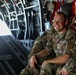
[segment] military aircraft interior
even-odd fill
[[[20,71],[27,65],[28,59],[28,55],[30,52],[32,48],[36,38],[42,35],[45,31],[50,30],[50,29],[54,15],[55,12],[58,11],[63,11],[69,18],[69,23],[71,23],[73,18],[76,14],[76,0],[0,0],[0,74],[3,75],[19,75]],[[75,30],[76,32],[76,27]]]

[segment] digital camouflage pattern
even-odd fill
[[[75,42],[75,47],[74,45],[75,51],[71,57],[65,65],[64,68],[66,68],[67,72],[68,70],[69,75],[76,75],[76,39]],[[58,75],[58,74],[60,70],[61,69],[58,69],[57,74]]]
[[[65,68],[68,72],[69,74],[67,75],[76,75],[76,60],[75,61],[74,59],[70,58],[64,67],[59,67],[57,70],[56,75],[59,75],[59,71],[63,68]],[[75,57],[75,60],[76,58],[76,56],[76,55],[72,57]]]
[[[29,61],[28,62],[27,68],[25,68],[21,71],[20,75],[37,75],[37,74],[40,75],[58,75],[59,72],[62,67],[66,67],[66,68],[70,74],[68,75],[75,75],[76,72],[74,70],[76,66],[76,63],[75,63],[71,61],[69,61],[65,64],[64,65],[50,64],[45,65],[40,71],[40,74],[39,74],[39,70],[33,70],[33,69],[30,71],[29,63],[31,56],[37,53],[45,48],[49,51],[49,53],[50,55],[52,51],[54,51],[57,57],[58,56],[65,54],[69,54],[71,58],[69,58],[75,61],[76,61],[75,58],[76,60],[76,55],[75,57],[76,51],[76,35],[70,28],[65,34],[61,35],[59,35],[59,34],[55,32],[56,33],[52,36],[51,32],[49,31],[50,32],[45,32],[42,36],[38,37],[35,42],[31,52],[30,53],[28,57]],[[38,60],[42,63],[43,60]],[[70,64],[71,62],[72,64],[73,65]],[[57,70],[57,74],[56,72]],[[69,67],[71,68],[68,68]]]
[[[71,56],[67,63],[64,65],[64,68],[66,68],[67,71],[68,71],[69,75],[76,75],[76,35],[75,36],[74,39],[71,38],[72,40],[70,40],[69,44],[68,44],[69,49],[71,51],[71,53],[69,52]],[[59,75],[59,72],[61,70],[61,68],[58,68],[57,73],[56,75]],[[72,34],[70,33],[69,35],[71,35],[72,37],[73,33]],[[76,33],[75,33],[76,34]],[[73,46],[73,47],[72,47]]]
[[[52,64],[52,65],[50,64],[49,66],[50,66],[50,68],[48,67],[47,69],[46,66],[48,66],[48,64],[44,66],[44,68],[42,69],[43,71],[41,71],[42,73],[40,73],[40,75],[46,75],[47,71],[48,71],[48,74],[47,75],[59,75],[59,71],[61,70],[62,67],[65,67],[68,70],[69,75],[76,75],[76,70],[75,70],[76,69],[76,33],[71,30],[71,29],[68,29],[66,33],[62,35],[60,35],[57,32],[53,35],[53,37],[52,37],[53,40],[50,40],[48,41],[48,45],[47,45],[48,50],[51,53],[52,48],[54,49],[54,52],[55,52],[56,56],[59,56],[64,54],[69,54],[70,55],[70,58],[69,61],[65,64],[64,65],[56,65],[56,64]],[[56,73],[56,74],[53,74],[52,72]],[[53,47],[52,47],[52,44],[53,44]],[[56,71],[58,72],[56,73]],[[57,69],[59,69],[57,70]],[[43,72],[44,71],[44,73]],[[51,48],[50,48],[51,47]],[[51,66],[50,65],[51,65]]]

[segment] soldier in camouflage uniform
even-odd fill
[[[72,62],[75,61],[76,47],[76,34],[73,30],[69,29],[66,23],[67,23],[66,16],[63,12],[57,12],[54,17],[54,21],[53,25],[56,32],[53,34],[55,35],[51,35],[53,36],[49,38],[47,43],[45,49],[41,51],[35,55],[31,57],[30,63],[30,67],[34,69],[38,68],[36,66],[40,64],[39,74],[37,75],[56,75],[56,70],[58,74],[59,74],[57,69],[65,67],[65,69],[66,69],[69,75],[73,75],[71,74],[75,75],[76,72],[74,70],[76,66],[75,65],[76,63],[74,62]],[[38,62],[38,59],[45,57],[53,53],[54,52],[55,52],[56,56],[55,58],[46,60],[41,64]],[[61,75],[62,75],[61,70],[61,71],[59,71]],[[63,75],[67,75],[68,74],[63,74]],[[69,67],[66,68],[66,66],[67,66]],[[72,61],[70,60],[74,60]]]

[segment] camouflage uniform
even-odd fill
[[[67,32],[62,35],[60,35],[56,32],[53,36],[51,41],[50,39],[47,44],[47,49],[49,52],[50,54],[51,52],[51,50],[54,49],[54,51],[56,55],[56,57],[60,56],[64,54],[66,54],[70,55],[70,58],[67,63],[62,65],[52,64],[48,64],[44,66],[41,70],[39,75],[59,75],[58,73],[61,68],[64,67],[68,70],[69,75],[75,75],[76,72],[75,67],[76,69],[76,55],[75,57],[76,51],[76,34],[70,29],[69,29],[66,31]],[[56,73],[57,70],[57,74]],[[52,46],[53,44],[53,47]]]
[[[45,32],[41,37],[37,38],[37,39],[34,45],[33,49],[30,54],[29,56],[29,60],[28,63],[30,61],[30,57],[35,54],[44,49],[45,47],[49,52],[49,54],[54,54],[52,52],[54,51],[57,57],[58,56],[65,54],[69,54],[71,58],[71,54],[72,56],[74,54],[75,56],[75,51],[73,50],[76,50],[76,40],[75,36],[76,36],[74,32],[73,31],[69,29],[70,30],[66,30],[68,31],[62,35],[60,35],[56,32],[53,36],[49,34],[51,33],[50,32],[48,33]],[[32,68],[32,73],[30,69],[28,72],[31,74],[26,73],[28,69],[29,67],[29,66],[22,70],[20,74],[21,75],[56,75],[56,72],[59,67],[61,68],[66,64],[61,65],[53,64],[48,64],[44,66],[40,71],[40,74],[38,69],[33,70]],[[40,60],[41,63],[44,61]],[[73,57],[75,57],[74,55]]]
[[[71,41],[73,41],[69,43],[69,45],[70,47],[72,43],[73,45],[73,49],[72,47],[68,50],[73,50],[71,51],[72,53],[72,54],[70,58],[67,62],[63,67],[59,67],[57,70],[57,71],[56,75],[59,75],[59,71],[63,68],[64,68],[68,71],[69,75],[76,75],[76,35],[74,41],[70,40]],[[74,34],[69,34],[72,35]]]
[[[76,59],[76,55],[74,56],[73,56],[75,59],[70,58],[66,64],[62,67],[59,67],[57,70],[56,75],[59,75],[60,70],[63,68],[65,68],[68,72],[69,74],[67,75],[76,75]]]

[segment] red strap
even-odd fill
[[[76,1],[76,0],[74,0],[73,4],[72,5],[72,14],[75,15],[76,13],[75,14],[76,8],[75,10],[76,6],[76,3],[75,5]]]

